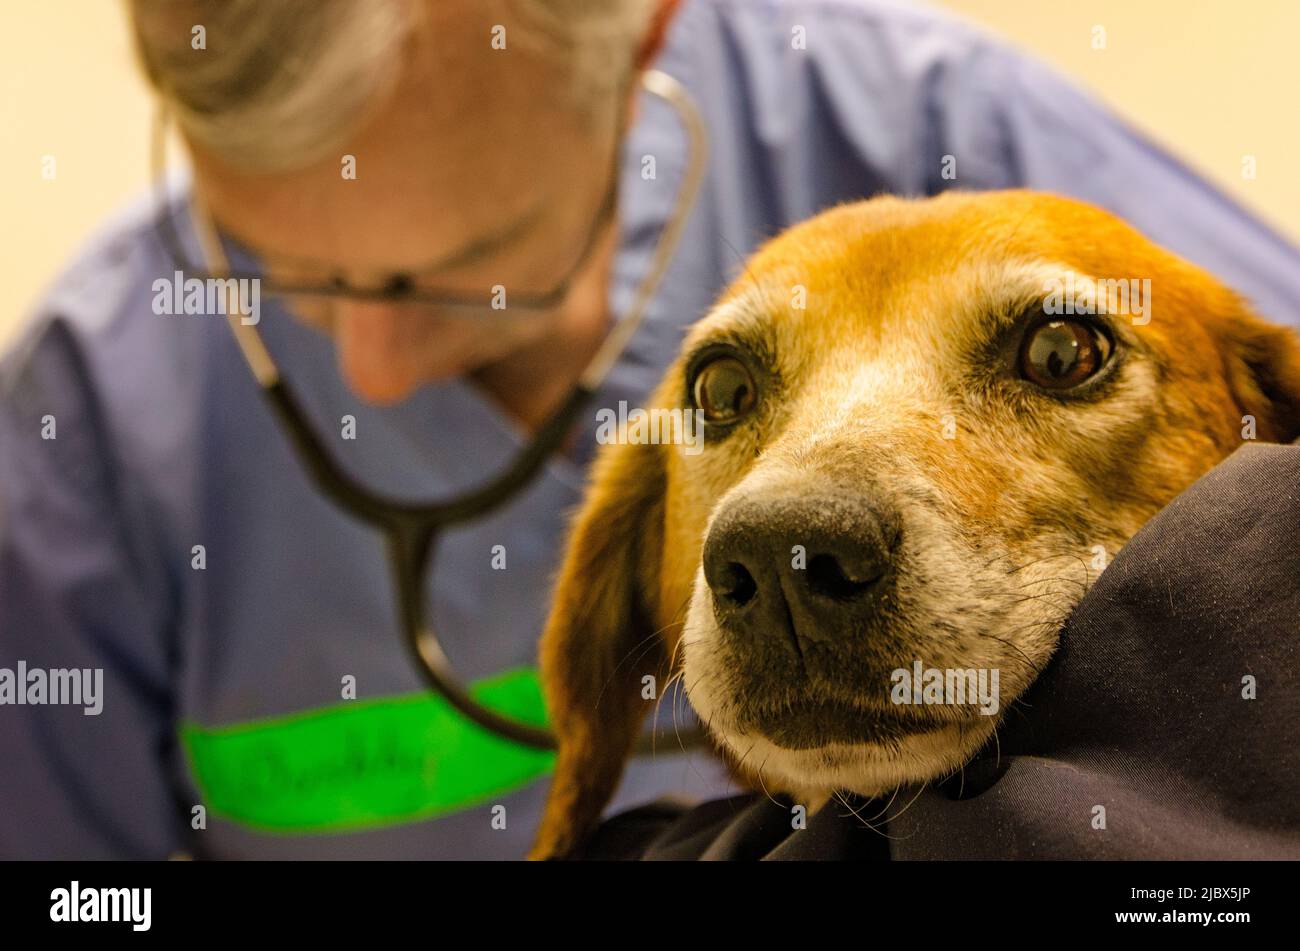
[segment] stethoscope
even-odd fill
[[[667,73],[650,69],[639,78],[643,89],[674,107],[688,136],[689,155],[681,187],[649,268],[623,318],[616,323],[563,402],[542,425],[530,444],[521,450],[507,468],[481,486],[455,498],[419,504],[392,500],[361,485],[337,465],[307,421],[294,393],[281,374],[255,324],[242,320],[235,306],[227,306],[228,322],[244,359],[316,489],[342,509],[384,535],[399,608],[403,640],[416,667],[428,685],[471,721],[505,738],[533,748],[555,749],[558,741],[550,730],[506,716],[477,702],[455,672],[425,614],[426,574],[440,531],[487,515],[524,491],[563,442],[583,407],[599,389],[641,324],[647,308],[672,259],[698,191],[707,159],[707,137],[699,112],[683,86]],[[209,273],[219,277],[232,273],[214,223],[196,198],[196,230]],[[160,112],[153,137],[156,182],[165,163],[166,117]],[[393,297],[401,295],[401,288],[382,291],[379,296]],[[164,234],[179,249],[179,237],[169,229]]]

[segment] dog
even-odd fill
[[[601,447],[588,493],[576,518],[540,649],[543,683],[560,750],[533,858],[570,855],[599,822],[647,716],[676,676],[715,746],[742,780],[815,808],[839,791],[871,796],[953,774],[992,737],[1004,713],[1049,661],[1064,622],[1109,558],[1159,509],[1249,438],[1283,443],[1300,437],[1300,342],[1292,332],[1261,320],[1234,292],[1101,209],[1050,194],[1008,190],[912,200],[884,196],[831,209],[767,242],[708,314],[693,327],[649,405],[699,414],[706,432],[702,451],[629,442]],[[953,695],[964,681],[979,703]]]

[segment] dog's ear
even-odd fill
[[[1224,337],[1223,351],[1226,362],[1228,384],[1242,414],[1255,417],[1258,438],[1264,441],[1288,443],[1300,438],[1300,338],[1295,331],[1263,321],[1241,306],[1222,324]]]
[[[551,720],[559,742],[558,757],[547,804],[531,858],[564,857],[591,832],[614,791],[638,737],[647,708],[641,678],[650,673],[664,683],[665,652],[656,631],[666,475],[661,445],[623,445],[606,446],[595,461],[588,497],[575,522],[540,647],[541,676]]]

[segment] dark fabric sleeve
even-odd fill
[[[995,748],[966,772],[984,775],[959,794],[951,782],[925,793],[898,825],[895,857],[1224,858],[1300,857],[1300,669],[1300,446],[1247,445],[1206,475],[1149,522],[1120,552],[1067,622],[1057,656],[1024,698],[1007,712],[998,760]]]

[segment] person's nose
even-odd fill
[[[703,574],[712,594],[715,617],[721,626],[741,642],[758,648],[760,639],[776,638],[799,649],[808,643],[849,641],[863,637],[880,605],[880,593],[891,573],[899,535],[896,520],[866,499],[848,494],[815,492],[747,496],[726,504],[713,520],[703,545]]]
[[[375,403],[393,403],[408,397],[422,382],[419,364],[413,358],[416,341],[411,338],[410,315],[389,303],[377,302],[337,301],[334,307],[332,318],[334,338],[341,372],[351,388],[362,398]]]

